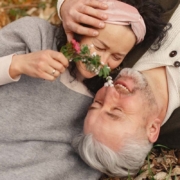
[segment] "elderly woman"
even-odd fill
[[[32,18],[26,17],[12,23],[0,30],[0,74],[1,89],[0,98],[0,162],[1,179],[24,180],[66,179],[81,180],[87,179],[91,180],[100,178],[100,173],[87,166],[75,153],[71,145],[71,141],[74,136],[81,131],[84,117],[87,109],[92,101],[93,95],[91,91],[95,92],[100,84],[96,83],[100,81],[95,79],[96,85],[87,83],[87,79],[97,76],[86,69],[83,62],[69,62],[63,54],[58,52],[62,46],[67,42],[65,35],[61,29],[52,25],[45,21],[37,18]],[[76,39],[80,41],[81,45],[85,44],[91,47],[91,53],[95,52],[101,56],[101,62],[108,65],[111,69],[111,73],[115,74],[114,70],[120,65],[124,58],[133,47],[144,39],[147,41],[153,36],[157,36],[165,25],[158,17],[159,8],[147,1],[142,4],[138,4],[138,10],[134,7],[123,2],[110,0],[107,12],[110,16],[106,21],[106,27],[100,31],[98,36],[94,38],[83,36],[76,36]],[[150,32],[155,29],[155,35]],[[52,83],[46,80],[54,80]],[[161,33],[165,34],[166,30]]]

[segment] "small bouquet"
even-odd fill
[[[60,52],[62,52],[66,58],[70,61],[75,61],[73,62],[82,61],[85,65],[87,70],[101,77],[106,78],[107,82],[106,81],[105,86],[112,86],[113,84],[112,78],[113,77],[109,76],[110,71],[110,67],[106,65],[103,64],[100,60],[100,56],[95,53],[90,54],[90,51],[87,45],[80,46],[80,44],[73,39],[71,42],[72,43],[67,43],[66,45],[61,48]]]

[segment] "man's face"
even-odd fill
[[[114,83],[114,87],[104,87],[99,90],[96,95],[94,101],[90,107],[87,115],[85,119],[84,128],[84,133],[87,134],[92,133],[95,139],[112,149],[118,151],[123,142],[123,137],[130,135],[141,137],[146,135],[145,129],[147,121],[147,118],[153,111],[156,106],[154,96],[146,80],[142,74],[138,72],[131,69],[124,69]]]

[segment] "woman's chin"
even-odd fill
[[[89,79],[94,77],[95,76],[97,75],[93,73],[86,70],[83,70],[80,72],[81,74],[85,79]]]
[[[92,78],[92,77],[96,76],[96,74],[87,70],[85,66],[86,65],[84,65],[80,63],[78,65],[77,63],[77,68],[79,72],[81,75],[82,76],[86,79]]]

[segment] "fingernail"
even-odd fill
[[[108,16],[106,14],[102,14],[101,18],[102,16],[102,19],[107,19]]]
[[[96,31],[94,31],[93,34],[93,36],[97,36],[99,33]]]
[[[100,22],[99,25],[100,28],[102,28],[106,25],[105,24],[104,22]]]
[[[108,6],[108,5],[103,3],[102,6],[103,8],[107,8]]]

